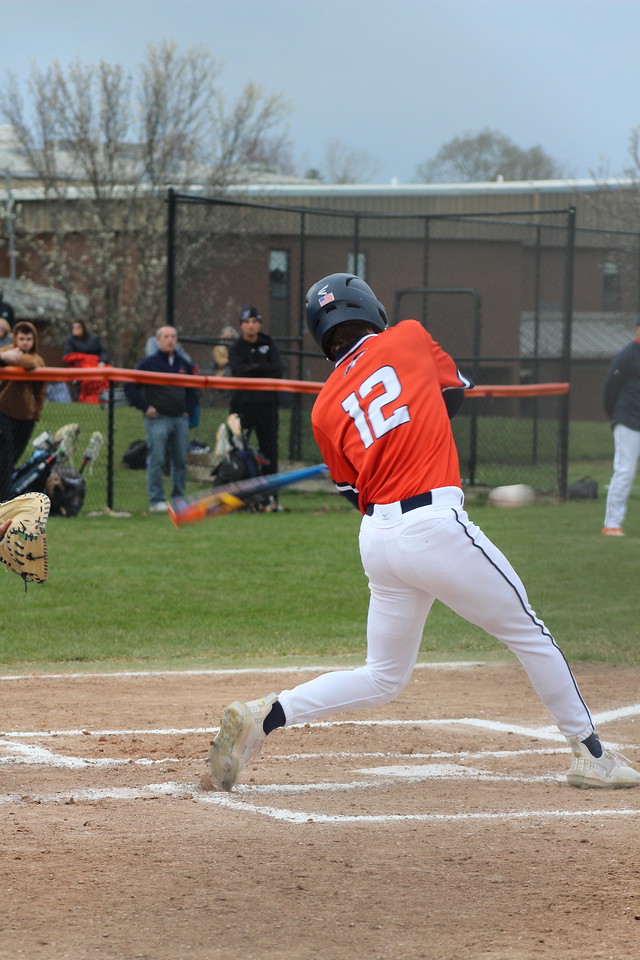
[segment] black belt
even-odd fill
[[[416,495],[400,501],[401,511],[403,514],[419,507],[431,505],[432,503],[432,495],[431,490],[425,493]],[[369,516],[373,515],[375,504],[370,504],[366,507],[365,514]]]

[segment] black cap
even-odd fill
[[[258,310],[255,306],[247,306],[242,309],[240,316],[240,322],[246,321],[250,318],[254,318],[260,320],[262,319],[260,314]]]

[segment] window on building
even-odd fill
[[[289,292],[289,253],[285,250],[271,250],[269,257],[269,267],[270,295],[271,299],[287,299]]]
[[[606,312],[620,309],[620,280],[618,264],[612,261],[606,261],[603,265],[603,308]]]
[[[360,278],[366,281],[367,277],[367,260],[366,253],[360,252],[356,255],[352,252],[348,252],[347,272]]]
[[[280,249],[272,249],[269,254],[269,334],[273,337],[280,340],[280,346],[283,347],[283,341],[290,336],[290,272],[289,251]]]

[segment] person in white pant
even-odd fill
[[[606,503],[604,523],[601,531],[603,535],[619,537],[624,536],[623,525],[626,516],[628,502],[640,455],[640,320],[639,316],[633,341],[620,351],[611,362],[604,384],[604,407],[612,426],[614,442],[613,474],[609,486]]]
[[[436,599],[503,642],[520,661],[532,685],[570,744],[572,758],[567,780],[575,787],[630,787],[640,785],[640,775],[626,759],[601,742],[569,666],[547,627],[530,606],[525,588],[509,561],[466,514],[458,458],[450,423],[471,384],[421,324],[411,318],[388,328],[386,311],[366,282],[351,274],[334,274],[316,283],[307,293],[307,319],[312,335],[334,367],[311,411],[314,436],[335,485],[362,513],[359,537],[360,553],[370,590],[366,664],[353,670],[332,671],[290,689],[248,702],[236,701],[227,707],[209,753],[210,778],[218,789],[230,791],[244,768],[275,729],[359,708],[379,706],[393,701],[408,683],[417,660],[425,622]]]

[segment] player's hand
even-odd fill
[[[12,520],[10,519],[0,525],[0,541],[2,541],[7,530],[11,524]]]

